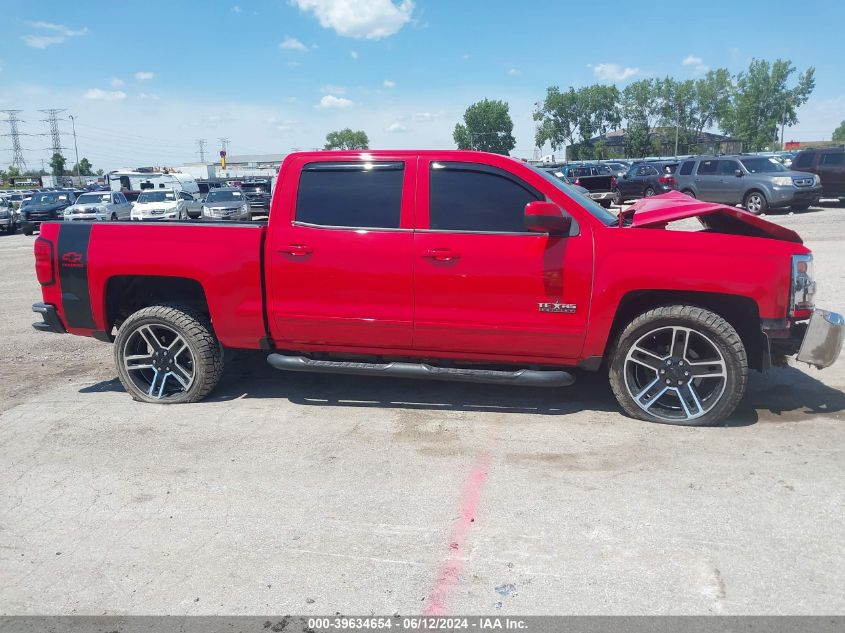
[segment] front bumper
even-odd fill
[[[32,311],[41,315],[43,322],[37,322],[32,324],[33,328],[40,331],[59,333],[66,333],[66,330],[61,321],[53,305],[42,303],[37,303],[32,305]]]
[[[8,228],[11,224],[12,226],[15,224],[15,220],[12,218],[8,217],[6,218],[0,218],[0,228]]]
[[[810,187],[774,187],[770,204],[771,207],[811,205],[817,203],[822,194],[822,185],[814,186]]]
[[[589,197],[594,200],[608,200],[613,198],[615,194],[611,191],[606,192],[590,192]]]
[[[822,369],[828,367],[836,361],[841,351],[845,337],[845,318],[840,314],[816,308],[805,330],[796,359]]]

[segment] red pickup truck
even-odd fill
[[[743,395],[749,368],[763,371],[789,354],[821,368],[832,364],[840,352],[845,329],[840,315],[813,308],[812,256],[796,233],[736,208],[698,201],[676,192],[638,202],[617,217],[551,175],[508,157],[468,151],[359,151],[292,153],[282,164],[267,224],[174,223],[44,223],[35,245],[36,271],[44,300],[32,308],[43,316],[36,329],[82,335],[113,342],[117,371],[125,388],[135,400],[162,403],[195,402],[209,394],[221,376],[224,348],[263,349],[276,369],[559,387],[574,383],[573,369],[607,369],[614,394],[627,414],[649,421],[693,425],[716,424],[731,414]],[[700,231],[666,230],[668,223],[698,217]]]

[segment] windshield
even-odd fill
[[[608,226],[612,226],[617,224],[619,218],[594,201],[582,195],[575,189],[571,186],[565,183],[559,178],[543,170],[531,165],[525,165],[540,175],[545,179],[578,203],[592,215]]]
[[[243,193],[239,191],[210,191],[205,201],[209,203],[218,202],[229,202],[236,201],[238,202],[243,200]]]
[[[32,204],[50,204],[68,201],[68,194],[64,193],[40,193],[34,195],[32,198]]]
[[[789,171],[779,162],[772,158],[759,157],[761,158],[749,158],[741,159],[743,166],[751,173],[767,173]]]
[[[83,194],[76,200],[77,204],[89,204],[106,203],[110,202],[110,194]]]
[[[169,201],[176,201],[176,194],[172,191],[145,191],[139,195],[137,202],[140,203],[162,202]]]

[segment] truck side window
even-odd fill
[[[429,208],[430,229],[439,230],[487,232],[527,232],[524,226],[524,208],[527,203],[545,198],[535,189],[504,170],[479,164],[454,162],[437,162],[431,164],[430,177]]]
[[[699,163],[697,171],[697,175],[717,175],[718,160],[704,160]]]
[[[301,172],[297,197],[295,219],[299,222],[323,226],[359,228],[400,228],[402,188],[404,175],[404,162],[372,162],[354,161],[350,162],[318,162],[306,164]]]

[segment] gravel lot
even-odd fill
[[[747,396],[727,427],[700,429],[647,424],[621,416],[603,376],[581,375],[575,387],[562,391],[281,373],[268,368],[261,355],[243,354],[228,365],[222,384],[208,402],[172,407],[137,404],[126,395],[115,377],[110,346],[88,339],[34,332],[29,305],[41,298],[33,273],[32,237],[0,236],[0,568],[0,614],[412,614],[421,612],[523,614],[845,614],[845,423],[845,361],[823,372],[796,366],[753,377]],[[820,307],[845,312],[845,206],[769,218],[799,231],[815,253]]]

